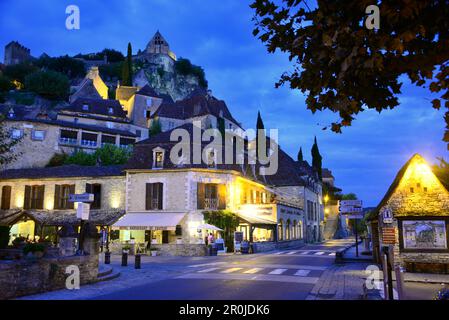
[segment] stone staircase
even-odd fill
[[[114,270],[112,267],[104,265],[101,265],[100,264],[96,283],[97,282],[99,282],[111,280],[116,278],[120,276],[120,272]]]
[[[327,218],[323,232],[323,236],[325,240],[333,239],[338,227],[339,220],[337,215],[333,215],[328,217]]]

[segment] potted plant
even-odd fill
[[[129,253],[130,249],[131,251],[131,246],[127,244],[123,246],[122,247],[122,253],[130,254]]]
[[[37,243],[28,243],[24,246],[23,250],[23,254],[28,257],[38,258],[42,258],[44,255],[45,251],[45,247],[43,244]]]

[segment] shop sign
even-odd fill
[[[88,193],[84,193],[82,194],[69,194],[69,202],[93,202],[94,200],[94,194]]]
[[[393,245],[396,243],[396,239],[395,228],[393,227],[383,227],[382,230],[382,241],[383,245]]]
[[[89,217],[90,205],[91,204],[79,202],[81,203],[78,203],[77,212],[77,218],[83,220],[89,220]]]

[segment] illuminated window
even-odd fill
[[[89,111],[89,105],[88,104],[84,104],[82,108],[83,111]]]
[[[19,139],[23,137],[23,130],[19,129],[12,129],[11,134],[11,138],[14,139]]]
[[[153,168],[161,168],[163,167],[164,153],[161,151],[156,151],[154,154],[155,157],[153,165]]]
[[[32,139],[34,140],[43,141],[45,137],[45,131],[41,130],[33,130],[32,133]]]

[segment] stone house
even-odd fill
[[[15,237],[22,236],[33,240],[35,236],[56,242],[58,228],[68,224],[76,226],[80,223],[76,216],[77,203],[68,202],[68,194],[94,193],[94,201],[91,205],[90,221],[99,227],[109,226],[125,213],[125,177],[122,166],[88,167],[72,165],[58,167],[46,168],[16,169],[0,171],[0,225],[5,225],[11,227],[11,240]]]
[[[374,258],[378,263],[380,260],[381,248],[385,246],[392,246],[394,251],[394,264],[404,266],[408,272],[424,272],[449,273],[449,237],[448,233],[449,219],[449,187],[433,172],[421,155],[415,154],[400,170],[382,200],[374,211],[370,214],[369,219],[372,233]]]
[[[76,86],[72,86],[71,90],[74,91],[69,98],[69,102],[71,103],[75,102],[78,98],[103,99],[108,99],[108,93],[109,89],[100,76],[98,66],[92,66],[89,70],[84,79]]]

